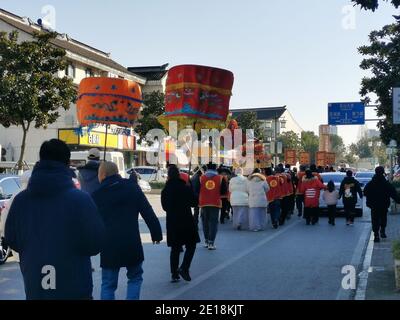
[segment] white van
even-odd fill
[[[123,154],[120,152],[106,152],[106,161],[111,161],[118,165],[119,173],[123,178],[127,178]],[[71,166],[78,168],[83,166],[89,161],[88,158],[89,151],[75,151],[71,152]],[[100,152],[100,160],[104,160],[104,152]]]

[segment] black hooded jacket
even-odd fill
[[[399,196],[398,196],[395,187],[386,180],[384,176],[380,175],[381,176],[375,175],[371,181],[367,184],[364,190],[364,195],[366,196],[367,206],[372,209],[380,209],[387,210],[390,206],[390,197],[397,202],[400,202]]]
[[[362,190],[359,182],[353,177],[348,177],[346,176],[343,180],[340,187],[339,193],[339,197],[343,197],[343,202],[344,204],[349,203],[357,203],[357,193],[361,199],[363,196]],[[349,190],[348,194],[345,190]]]
[[[91,197],[87,193],[77,190],[72,181],[71,169],[61,163],[50,161],[40,161],[34,168],[28,187],[16,196],[10,209],[5,228],[5,242],[20,255],[20,266],[24,281],[26,295],[27,299],[41,300],[46,299],[91,299],[93,285],[90,256],[98,255],[102,244],[104,233],[104,224]],[[55,289],[46,290],[42,285],[49,268],[53,268],[55,275],[54,281]]]

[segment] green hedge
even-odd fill
[[[165,186],[165,182],[151,182],[149,183],[152,189],[163,189]]]
[[[395,240],[394,242],[393,240],[392,251],[394,259],[399,260],[400,260],[400,240]]]

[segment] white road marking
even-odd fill
[[[233,264],[244,257],[263,246],[274,239],[292,228],[300,223],[302,221],[297,221],[293,223],[259,242],[255,244],[246,250],[242,252],[223,263],[218,265],[209,271],[200,276],[186,286],[179,289],[161,298],[160,300],[173,300],[210,278],[222,270]]]

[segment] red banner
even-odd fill
[[[299,156],[300,160],[299,158],[300,165],[310,165],[311,163],[311,156],[309,152],[300,152]]]
[[[285,163],[288,164],[292,165],[292,166],[296,165],[297,162],[296,151],[297,150],[287,149],[285,151]]]

